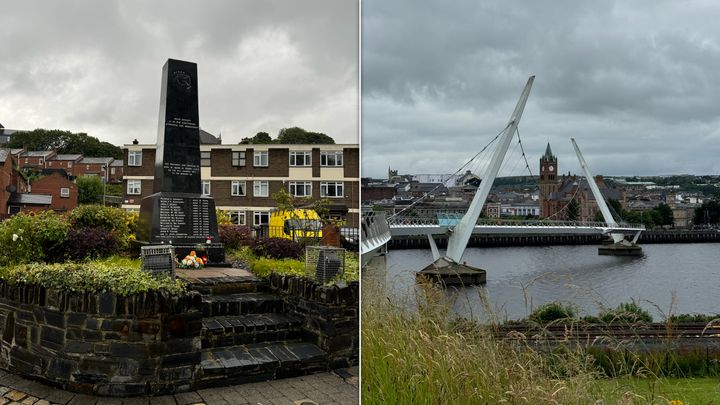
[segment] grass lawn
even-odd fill
[[[615,379],[598,380],[604,399],[609,403],[636,404],[665,404],[672,403],[673,405],[720,404],[720,378],[662,378],[658,379],[652,378],[643,379],[637,378],[619,378]]]

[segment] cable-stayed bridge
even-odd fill
[[[464,283],[464,279],[459,274],[471,274],[478,271],[482,272],[482,276],[474,279],[484,283],[484,271],[460,263],[471,234],[607,234],[612,238],[613,244],[599,248],[600,254],[637,255],[641,253],[641,248],[636,243],[645,226],[619,223],[613,217],[574,139],[571,140],[589,186],[605,222],[547,221],[511,221],[499,219],[480,219],[482,210],[494,181],[497,176],[511,141],[517,129],[535,77],[530,76],[507,125],[498,136],[498,142],[487,167],[482,176],[482,180],[466,212],[458,215],[440,214],[433,216],[417,216],[410,210],[408,215],[403,213],[407,210],[387,218],[387,227],[378,225],[379,217],[370,217],[369,221],[374,224],[376,230],[382,230],[382,238],[364,230],[372,230],[368,224],[363,223],[363,235],[369,239],[361,244],[361,252],[364,256],[381,248],[393,236],[427,235],[435,262],[421,272],[444,278],[455,277],[457,282]],[[447,235],[448,243],[446,253],[441,256],[434,239],[433,235]],[[624,238],[627,234],[633,235],[631,243]]]

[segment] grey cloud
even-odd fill
[[[720,103],[720,30],[716,29],[720,7],[713,3],[564,1],[560,2],[513,1],[389,2],[370,0],[363,2],[363,175],[384,176],[388,165],[403,172],[443,173],[455,170],[459,154],[469,157],[504,127],[528,75],[538,75],[519,129],[533,170],[537,171],[537,161],[549,140],[567,170],[580,171],[568,139],[576,136],[594,172],[609,174],[718,173],[719,119],[716,106]],[[419,164],[429,152],[433,160]]]
[[[3,8],[4,23],[0,27],[0,52],[7,63],[0,64],[0,86],[4,101],[0,106],[0,121],[7,127],[20,128],[51,127],[85,132],[116,144],[126,143],[137,137],[142,142],[155,142],[161,68],[167,57],[198,62],[201,125],[212,133],[222,131],[225,142],[234,142],[262,130],[275,134],[281,127],[298,126],[332,135],[338,142],[353,143],[358,141],[357,121],[358,57],[358,0],[256,1],[98,1],[80,0],[59,2],[30,0],[5,4]],[[332,109],[325,108],[329,102],[337,106]]]

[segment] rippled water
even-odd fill
[[[495,312],[503,318],[514,319],[525,317],[532,307],[554,300],[571,302],[579,307],[581,314],[597,314],[602,305],[611,307],[634,299],[660,320],[660,312],[667,313],[672,309],[677,313],[720,313],[720,244],[656,244],[643,246],[644,256],[634,258],[597,255],[598,246],[571,246],[484,248],[470,248],[465,252],[464,260],[470,265],[487,270],[487,284],[483,287],[464,288],[459,290],[455,310],[463,316],[483,318],[480,291],[485,291]],[[363,272],[363,281],[370,280],[382,282],[393,296],[411,298],[416,291],[415,273],[432,262],[432,252],[423,250],[391,250],[384,259],[376,260]],[[363,283],[364,288],[370,288],[373,283]]]

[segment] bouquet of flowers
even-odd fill
[[[205,262],[202,258],[197,256],[195,251],[191,251],[187,256],[181,260],[178,267],[185,269],[199,269],[204,268]]]

